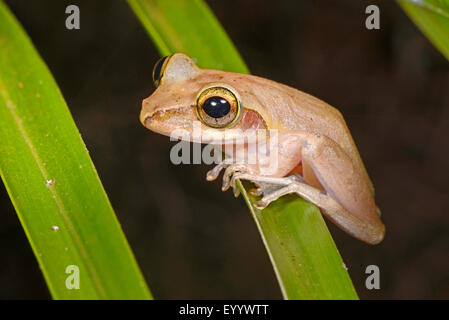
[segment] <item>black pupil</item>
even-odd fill
[[[216,118],[220,118],[227,115],[230,111],[231,108],[229,102],[225,99],[221,97],[217,96],[216,96],[208,98],[205,102],[204,101],[203,108],[204,112],[211,117]]]
[[[161,75],[162,67],[165,61],[168,57],[168,56],[161,58],[156,64],[154,67],[153,72],[153,80],[156,85],[159,81],[161,77]]]

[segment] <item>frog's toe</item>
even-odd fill
[[[212,169],[207,172],[206,176],[206,180],[209,181],[213,181],[217,179],[220,173],[223,168],[222,166],[218,165]]]
[[[259,201],[255,203],[256,208],[260,209],[261,210],[267,207],[270,203],[275,201],[281,197],[288,194],[293,193],[295,192],[295,188],[298,183],[297,182],[293,182],[292,184],[286,186],[272,185],[268,184],[262,187],[263,191],[263,198],[259,200]]]
[[[212,168],[212,170],[208,171],[206,175],[206,180],[209,181],[213,181],[217,179],[218,175],[218,173],[215,173]]]
[[[233,185],[232,185],[234,197],[236,198],[240,195],[240,191],[239,187],[235,184]]]
[[[234,190],[236,189],[235,180],[235,178],[233,178],[235,175],[247,172],[247,168],[245,165],[239,164],[232,164],[227,167],[223,175],[223,180],[222,191],[226,191],[232,186]]]
[[[260,187],[256,188],[251,188],[249,191],[249,192],[251,195],[256,197],[264,195],[263,194],[263,189]]]
[[[233,163],[232,160],[233,159],[226,159],[220,163],[214,167],[214,168],[207,172],[206,176],[206,180],[208,181],[212,181],[215,180],[223,169],[229,166]]]
[[[257,209],[262,210],[266,208],[266,207],[271,203],[266,201],[262,199],[254,203],[254,205]]]

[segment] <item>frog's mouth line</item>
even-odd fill
[[[175,130],[181,130],[183,129],[189,131],[192,126],[192,122],[197,120],[196,114],[195,114],[193,106],[178,106],[180,107],[175,107],[164,110],[157,110],[149,115],[149,113],[141,114],[141,122],[145,127],[154,132],[164,135],[170,136],[171,132]]]
[[[194,105],[187,107],[181,107],[171,108],[167,110],[159,110],[151,114],[145,114],[141,117],[141,121],[144,126],[153,132],[185,141],[206,144],[221,145],[230,144],[234,144],[243,138],[246,143],[251,144],[246,141],[256,141],[254,140],[249,140],[244,133],[245,129],[231,127],[226,129],[218,129],[204,125],[197,117],[194,111]],[[249,131],[247,135],[254,134],[254,132]],[[261,139],[254,143],[262,143]],[[194,132],[198,130],[196,134]],[[262,140],[266,141],[266,138]]]

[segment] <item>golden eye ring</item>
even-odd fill
[[[215,86],[207,87],[200,92],[196,100],[195,110],[198,117],[202,122],[208,126],[215,128],[227,128],[233,126],[239,119],[241,112],[241,103],[236,93],[228,87],[223,85],[217,85]]]

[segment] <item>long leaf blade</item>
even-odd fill
[[[319,211],[315,206],[293,196],[281,198],[261,212],[253,207],[255,199],[249,196],[242,187],[243,195],[258,227],[276,273],[284,297],[288,299],[358,299],[357,295],[338,251]],[[205,3],[199,0],[191,1],[175,0],[171,1],[155,0],[127,0],[130,4],[160,51],[162,56],[178,52],[182,52],[194,57],[200,67],[244,73],[248,73],[248,70],[231,42]],[[199,21],[208,23],[194,24]]]
[[[248,194],[242,185],[242,190],[245,200],[258,227],[273,264],[283,295],[286,299],[359,299],[341,257],[318,208],[303,200],[291,195],[282,197],[262,211],[254,207],[255,198]]]
[[[56,299],[149,299],[151,296],[121,229],[89,155],[63,98],[53,78],[26,35],[4,3],[0,0],[0,173],[27,236],[43,273],[51,294]],[[76,266],[79,271],[79,289],[73,288],[76,283],[76,269],[68,266]]]
[[[128,2],[140,20],[158,48],[161,55],[164,56],[177,52],[182,52],[187,54],[199,64],[202,68],[213,68],[242,73],[249,73],[249,70],[234,47],[230,39],[220,24],[216,19],[210,10],[201,0],[179,1],[151,1],[129,0]]]

